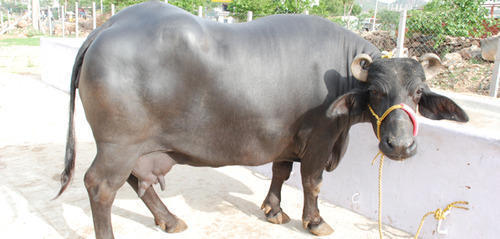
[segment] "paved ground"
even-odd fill
[[[58,200],[50,201],[59,188],[58,176],[63,167],[64,144],[66,134],[68,95],[41,82],[36,75],[22,75],[0,72],[0,174],[3,178],[0,182],[0,238],[94,238],[90,208],[82,178],[95,153],[95,149],[90,133],[79,108],[76,115],[77,121],[76,125],[78,141],[75,178],[67,191]],[[186,231],[178,234],[166,234],[156,227],[148,210],[128,186],[124,186],[119,192],[113,207],[113,225],[117,238],[315,238],[302,229],[301,218],[303,196],[301,190],[286,186],[283,190],[283,208],[293,220],[285,225],[274,225],[267,222],[259,208],[269,186],[269,180],[262,177],[243,167],[199,168],[183,166],[177,166],[166,176],[167,190],[159,193],[163,201],[174,213],[185,221],[189,227]],[[335,233],[327,238],[378,238],[377,223],[350,211],[321,201],[319,205],[323,217],[335,228]],[[409,238],[407,233],[387,227],[386,238]]]

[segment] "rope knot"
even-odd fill
[[[419,235],[426,217],[429,215],[433,214],[435,219],[439,221],[439,220],[443,220],[446,219],[446,212],[447,212],[453,208],[457,208],[466,210],[470,209],[464,206],[457,206],[457,204],[469,205],[467,204],[470,204],[466,201],[457,201],[447,205],[444,209],[439,208],[434,211],[429,212],[423,216],[416,234],[414,238],[417,239]]]
[[[453,208],[458,208],[466,210],[469,210],[469,208],[462,206],[458,206],[455,204],[461,204],[468,205],[469,203],[465,201],[458,201],[448,204],[444,210],[440,208],[439,208],[435,211],[434,212],[434,216],[436,220],[442,220],[446,219],[445,213]]]
[[[446,219],[446,217],[444,213],[447,211],[440,209],[442,208],[438,208],[434,213],[434,216],[436,220],[442,220]]]

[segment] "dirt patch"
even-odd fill
[[[476,63],[474,61],[464,61],[454,66],[450,66],[434,78],[429,80],[428,83],[430,87],[462,93],[471,93],[481,95],[489,95],[490,84],[492,77],[492,70],[494,63],[482,61],[480,63]],[[496,96],[500,98],[500,93]]]
[[[394,32],[386,31],[372,31],[368,32],[364,31],[359,33],[364,39],[370,42],[376,46],[379,49],[383,51],[392,51],[397,45],[397,41],[396,36],[392,33]]]

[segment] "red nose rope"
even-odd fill
[[[397,109],[401,109],[405,111],[411,119],[413,126],[413,136],[417,136],[418,132],[418,124],[415,112],[407,105],[402,103],[400,104],[394,105],[389,108],[385,111],[381,117],[376,114],[370,105],[368,105],[370,111],[377,121],[377,137],[379,141],[381,140],[380,133],[380,128],[383,120],[393,111]],[[378,226],[380,239],[383,239],[382,228],[382,173],[384,157],[385,156],[382,151],[379,151],[372,161],[372,166],[379,155],[380,157],[379,173],[378,190]],[[460,206],[455,206],[455,204],[463,204],[467,205],[469,203],[465,201],[458,201],[450,204],[444,209],[438,209],[434,211],[429,212],[422,218],[418,229],[414,239],[417,239],[423,225],[425,218],[429,215],[434,214],[435,218],[440,221],[445,219],[445,212],[449,210],[454,207],[463,209],[468,210],[468,208]]]
[[[380,135],[380,127],[383,120],[393,111],[397,109],[401,109],[405,111],[407,113],[411,120],[413,125],[413,136],[417,136],[418,132],[418,124],[415,112],[411,108],[411,107],[405,104],[401,103],[401,104],[394,105],[389,108],[385,111],[381,117],[378,116],[374,111],[370,105],[369,104],[369,109],[372,114],[377,120],[377,137],[380,141],[381,140]]]

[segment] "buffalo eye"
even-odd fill
[[[371,89],[370,91],[370,95],[373,97],[381,97],[383,94],[379,91],[375,89]]]
[[[414,100],[417,104],[418,103],[422,95],[424,90],[423,88],[420,88],[415,91]]]

